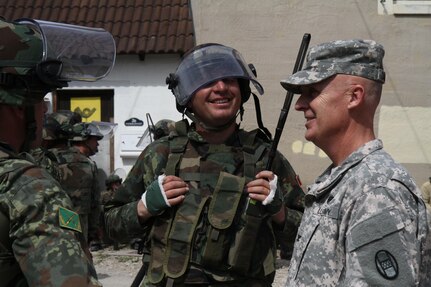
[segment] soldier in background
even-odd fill
[[[54,151],[60,159],[59,166],[62,176],[61,184],[68,193],[71,198],[74,205],[74,209],[79,213],[83,223],[83,232],[85,237],[91,248],[91,242],[100,242],[101,237],[100,220],[101,207],[100,198],[101,191],[98,182],[98,178],[97,174],[98,170],[96,163],[90,157],[98,152],[98,141],[104,137],[93,123],[79,123],[74,125],[74,134],[70,140],[70,148]]]
[[[46,115],[45,116],[42,133],[42,146],[31,150],[30,153],[38,165],[48,170],[54,178],[61,182],[61,171],[58,165],[61,161],[54,151],[68,149],[69,147],[69,140],[73,135],[73,125],[82,121],[80,114],[67,110],[60,110]]]
[[[119,247],[118,242],[113,240],[109,238],[109,236],[106,231],[105,227],[104,216],[104,208],[107,203],[113,198],[116,191],[121,185],[123,179],[118,175],[114,173],[109,175],[105,181],[105,185],[106,189],[101,193],[101,207],[100,224],[102,231],[102,244],[93,243],[91,247],[91,251],[96,251],[103,248],[107,245],[113,244],[113,249],[118,251]]]
[[[175,132],[175,121],[167,119],[163,119],[158,121],[155,125],[150,127],[150,131],[152,134],[154,140],[156,140],[162,137],[167,136],[172,132]]]
[[[107,74],[112,67],[115,53],[112,36],[104,30],[25,19],[14,22],[8,22],[0,19],[0,194],[0,286],[100,286],[93,264],[82,248],[78,238],[83,238],[78,214],[72,211],[73,207],[71,200],[55,179],[47,171],[17,154],[41,146],[42,122],[46,107],[43,99],[46,94],[58,88],[65,87],[70,80],[95,80]],[[92,71],[93,66],[66,60],[73,58],[85,57],[96,63],[101,52],[97,47],[104,47],[104,58],[97,70],[104,70],[104,75],[95,75]],[[81,71],[70,75],[69,70]],[[83,47],[92,47],[86,52]],[[72,33],[73,40],[69,39]],[[50,47],[49,51],[44,49]]]

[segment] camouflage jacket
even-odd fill
[[[175,137],[171,134],[152,143],[145,149],[136,162],[122,186],[117,190],[113,200],[107,206],[107,213],[105,218],[109,235],[117,240],[123,240],[138,237],[149,237],[146,247],[154,253],[158,250],[152,245],[158,232],[154,230],[155,226],[160,226],[159,221],[167,220],[172,222],[175,217],[175,209],[171,209],[142,226],[138,221],[136,205],[142,194],[156,179],[158,175],[164,173],[168,168],[169,158],[173,157],[173,149],[175,145]],[[241,286],[252,286],[248,279],[263,278],[263,274],[273,276],[275,269],[275,240],[270,217],[266,217],[264,225],[257,234],[253,234],[253,238],[259,238],[258,243],[261,248],[257,247],[250,261],[255,266],[251,274],[240,274],[230,270],[226,263],[228,255],[223,253],[221,247],[212,251],[214,261],[216,256],[224,256],[219,264],[212,264],[210,268],[204,261],[203,242],[207,241],[208,223],[208,207],[210,200],[205,204],[198,200],[197,205],[203,210],[200,218],[195,227],[191,251],[187,268],[203,268],[203,272],[216,281],[228,281],[243,282]],[[188,182],[183,176],[206,178],[207,185],[191,186],[195,193],[196,198],[205,198],[214,192],[215,183],[223,172],[244,178],[244,167],[243,144],[240,139],[240,134],[250,134],[240,129],[229,139],[225,145],[211,145],[204,141],[202,137],[193,130],[188,130],[187,136],[188,144],[187,148],[196,151],[201,159],[208,163],[207,167],[211,165],[211,170],[200,171],[200,176],[194,175],[194,167],[184,173],[180,172],[179,176]],[[274,171],[279,177],[280,192],[284,198],[287,212],[286,225],[280,229],[285,228],[286,232],[296,233],[302,214],[304,194],[296,179],[296,175],[290,163],[278,152],[273,164]],[[262,156],[251,164],[261,169],[264,167],[269,145],[266,141],[260,140]],[[235,219],[231,229],[239,228],[238,218]],[[239,210],[233,210],[233,214],[238,215]],[[173,255],[165,260],[175,260]],[[270,282],[257,286],[267,286]],[[187,158],[187,164],[193,160]],[[154,258],[159,256],[151,253]],[[146,285],[153,286],[147,282]],[[264,254],[259,254],[259,250]]]
[[[403,167],[393,161],[391,156],[384,151],[380,140],[374,140],[366,144],[353,153],[338,167],[330,167],[311,185],[305,198],[305,211],[295,244],[294,254],[290,265],[286,286],[431,286],[429,282],[419,282],[429,271],[430,256],[428,231],[425,206],[420,197],[419,190],[411,177]]]
[[[97,167],[95,162],[80,152],[78,148],[74,147],[67,148],[52,148],[48,150],[51,153],[56,156],[56,161],[58,165],[59,173],[61,175],[60,184],[62,187],[68,194],[73,202],[74,210],[84,218],[87,218],[88,222],[84,223],[84,225],[88,225],[88,236],[90,239],[97,238],[98,230],[100,226],[101,198],[101,191],[99,187],[97,175]]]
[[[72,205],[70,199],[48,172],[32,163],[19,157],[10,150],[7,145],[1,143],[0,148],[0,276],[0,286],[15,286],[26,281],[29,286],[102,286],[98,282],[94,267],[82,249],[77,237],[81,236],[79,229],[79,217],[76,213],[70,212]]]

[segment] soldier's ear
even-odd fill
[[[354,84],[347,90],[345,95],[348,97],[348,108],[354,108],[362,104],[364,104],[363,103],[365,99],[365,90],[363,86],[359,84]]]

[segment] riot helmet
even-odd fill
[[[252,82],[259,94],[263,95],[264,91],[262,86],[257,80],[251,66],[248,65],[238,51],[232,48],[216,43],[210,43],[197,46],[185,55],[174,74],[170,74],[166,81],[176,99],[177,105],[182,112],[195,93],[201,88],[215,81],[226,78],[237,78],[240,82],[242,101],[244,103],[249,99],[251,91],[249,85],[250,81]]]
[[[59,88],[66,87],[70,81],[95,81],[107,75],[111,70],[115,60],[115,43],[111,34],[101,28],[91,28],[80,26],[24,18],[10,22],[0,19],[0,65],[0,104],[12,105],[25,107],[26,137],[19,151],[25,151],[29,149],[32,141],[36,138],[36,125],[34,105],[41,102],[46,94]]]
[[[181,113],[186,114],[192,121],[197,122],[209,130],[221,130],[228,126],[235,121],[239,113],[241,120],[244,112],[243,104],[248,101],[251,94],[253,94],[256,110],[256,115],[259,128],[271,139],[271,134],[263,125],[261,118],[260,107],[258,97],[250,90],[250,81],[260,95],[264,95],[264,90],[262,86],[256,79],[256,70],[252,64],[247,64],[240,53],[236,50],[230,47],[215,43],[209,43],[197,46],[185,54],[176,71],[168,76],[166,80],[168,87],[174,95],[176,100],[177,110]],[[216,127],[207,125],[195,117],[187,105],[198,90],[211,83],[226,78],[237,78],[241,93],[241,106],[238,114],[227,123],[221,126]]]
[[[111,34],[101,28],[91,28],[80,26],[24,18],[9,22],[0,19],[0,44],[4,47],[0,51],[0,103],[12,105],[30,105],[42,100],[46,93],[59,88],[66,87],[70,81],[95,81],[106,76],[112,69],[115,59],[115,43]]]

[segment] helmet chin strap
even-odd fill
[[[233,122],[235,122],[238,115],[241,115],[241,120],[242,122],[243,110],[242,104],[241,107],[237,114],[233,117],[226,123],[224,125],[218,126],[211,126],[206,124],[202,121],[199,119],[186,108],[184,112],[185,115],[191,119],[194,123],[198,124],[208,131],[215,131],[215,132],[224,130],[231,126]]]

